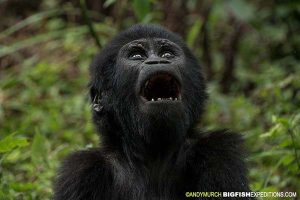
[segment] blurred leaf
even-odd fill
[[[273,150],[273,149],[269,151],[264,151],[254,154],[256,153],[252,153],[252,155],[247,159],[251,160],[260,159],[264,157],[280,156],[284,155],[285,154],[290,153],[290,151],[288,150]]]
[[[277,192],[277,191],[276,187],[267,187],[263,188],[260,192]]]
[[[13,182],[15,183],[11,183],[10,186],[11,188],[18,192],[22,192],[34,189],[35,187],[36,186],[32,183],[19,183]]]
[[[43,19],[53,15],[58,14],[63,11],[60,9],[53,9],[55,10],[51,10],[37,13],[37,14],[32,15],[25,19],[12,26],[11,26],[7,29],[1,32],[0,33],[0,39],[4,37],[6,37],[23,28],[26,26],[27,26],[40,21]]]
[[[54,31],[46,33],[40,34],[41,35],[36,35],[27,39],[22,40],[15,43],[4,46],[1,46],[0,51],[0,58],[4,56],[15,52],[24,48],[29,47],[38,43],[44,42],[48,40],[62,37],[66,31],[66,29],[64,29],[62,30]],[[71,28],[77,34],[83,34],[87,32],[87,28],[85,26],[79,27],[81,26],[75,28]]]
[[[63,19],[55,18],[50,20],[49,20],[47,24],[47,28],[49,31],[53,31],[58,30],[65,28],[66,24],[64,20]]]
[[[13,198],[9,196],[10,195],[6,193],[1,191],[0,189],[0,199],[7,200],[13,200]],[[0,1],[0,3],[1,3],[1,2]]]
[[[283,158],[283,162],[282,160],[283,165],[286,165],[284,166],[288,165],[294,161],[295,159],[293,155],[285,155]]]
[[[26,138],[22,138],[14,137],[16,133],[13,133],[1,140],[0,141],[0,153],[3,153],[8,152],[14,149],[15,148],[20,147],[24,147],[28,145],[28,142]]]
[[[150,11],[150,1],[148,0],[133,0],[133,5],[134,11],[139,20],[139,21],[143,21],[144,19]]]
[[[33,139],[31,150],[31,158],[34,164],[38,165],[44,162],[46,157],[47,157],[46,139],[46,138],[38,132],[37,131]]]
[[[188,46],[192,48],[193,47],[196,40],[199,36],[200,31],[202,26],[202,21],[200,18],[196,20],[194,24],[191,28],[189,32],[188,31],[187,42]]]
[[[238,19],[242,21],[248,21],[254,17],[255,15],[255,10],[252,4],[247,2],[246,0],[228,0],[230,1],[225,1],[227,5],[229,8],[229,12],[233,12]]]
[[[291,121],[292,128],[293,127],[300,126],[300,113],[299,113],[293,117]]]
[[[285,40],[287,35],[287,31],[288,31],[283,25],[279,26],[266,25],[262,30],[262,33],[266,39],[267,37],[268,39],[273,41],[274,42],[278,42],[283,41]]]
[[[106,0],[103,5],[104,8],[106,8],[115,3],[117,1],[115,0]]]
[[[277,133],[279,129],[281,129],[282,126],[280,124],[276,124],[276,125],[272,127],[269,131],[259,136],[262,138],[265,137],[270,137],[275,136],[273,135]]]

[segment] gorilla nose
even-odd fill
[[[145,64],[151,65],[158,64],[170,64],[171,62],[167,60],[159,59],[154,59],[156,60],[153,59],[151,60],[147,60],[146,59]]]

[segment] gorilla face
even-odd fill
[[[106,46],[95,59],[91,67],[91,95],[93,100],[97,94],[101,94],[101,103],[104,108],[104,114],[100,114],[94,111],[94,120],[102,135],[108,132],[104,127],[119,127],[123,135],[115,137],[123,137],[125,132],[126,137],[132,136],[131,141],[139,135],[147,141],[172,141],[172,138],[180,140],[184,137],[188,130],[200,117],[206,97],[204,82],[201,69],[193,55],[180,38],[176,35],[158,26],[148,25],[137,25],[121,33]]]
[[[184,67],[185,57],[181,48],[174,43],[166,39],[156,38],[144,39],[135,40],[123,46],[118,53],[117,70],[118,80],[122,80],[125,76],[135,80],[132,82],[124,82],[125,85],[121,88],[126,88],[132,90],[135,94],[133,95],[139,107],[140,111],[150,114],[150,113],[157,114],[156,112],[165,112],[176,111],[178,114],[178,109],[182,109],[182,76],[181,72]]]

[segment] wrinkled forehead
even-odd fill
[[[154,48],[154,49],[162,47],[172,47],[176,49],[182,49],[177,44],[167,39],[163,38],[144,38],[140,39],[134,40],[124,45],[121,49],[128,49],[136,47],[140,47],[142,48],[149,49]]]

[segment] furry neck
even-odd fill
[[[144,163],[153,162],[161,160],[169,160],[166,158],[170,157],[180,149],[185,140],[187,130],[186,125],[183,120],[171,119],[160,119],[156,117],[155,119],[143,119],[137,124],[133,125],[126,123],[121,123],[111,116],[107,115],[102,122],[101,126],[97,125],[98,126],[101,138],[101,144],[102,148],[109,147],[109,151],[114,154],[122,155],[125,158],[131,163],[141,162]]]

